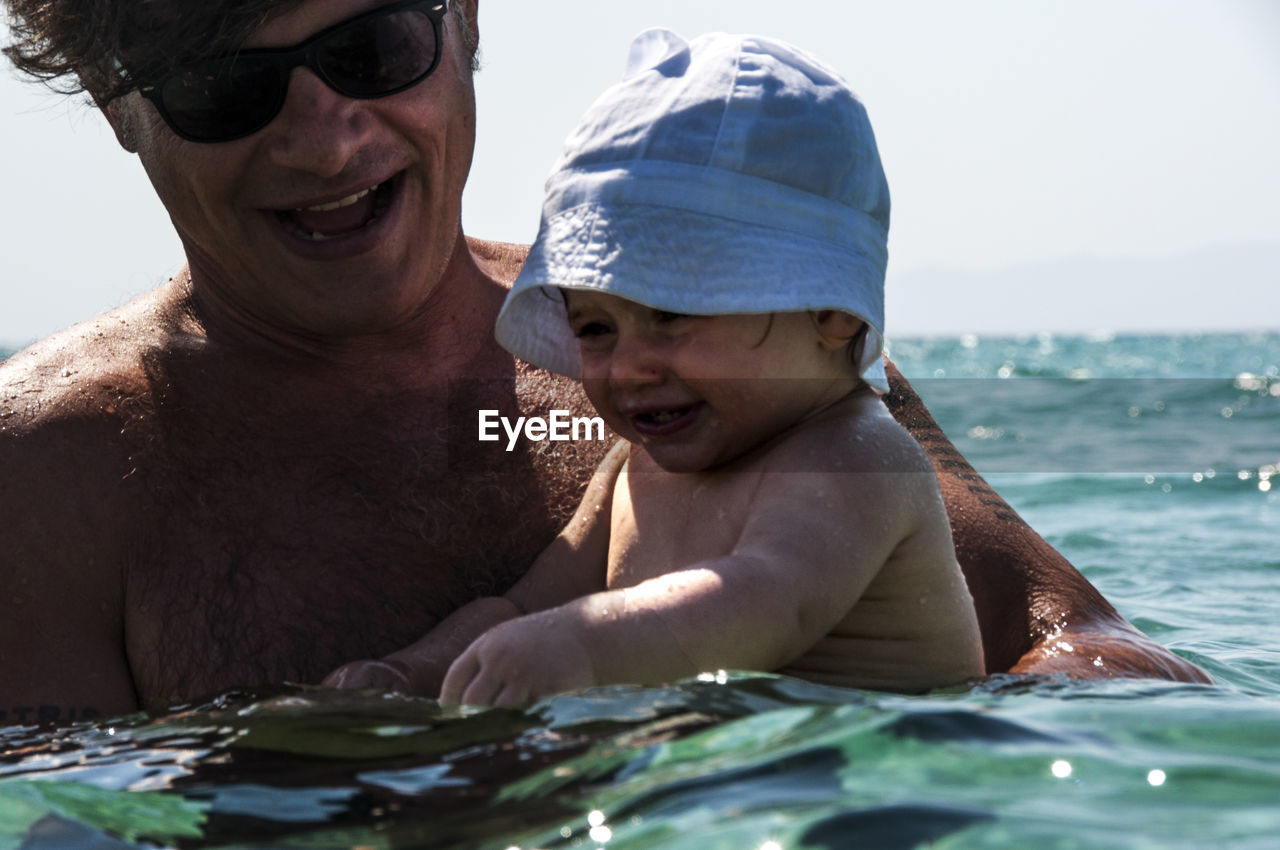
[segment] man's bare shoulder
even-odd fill
[[[487,274],[508,288],[519,272],[529,252],[529,245],[486,240],[468,237],[468,245],[476,261]]]
[[[31,438],[51,427],[70,434],[98,425],[118,424],[135,413],[137,406],[151,391],[147,365],[157,351],[169,344],[168,315],[172,313],[171,296],[162,289],[153,291],[120,308],[65,329],[18,352],[0,364],[0,439]]]
[[[115,498],[132,469],[132,457],[147,440],[146,430],[155,395],[154,365],[163,351],[174,344],[174,316],[179,310],[174,286],[167,284],[119,308],[45,338],[0,363],[0,466],[7,471],[0,484],[0,505],[24,505],[33,489],[50,489],[50,499],[66,489],[66,499],[82,498],[84,509],[121,516],[127,507]]]

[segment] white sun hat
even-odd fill
[[[588,109],[548,179],[539,234],[496,322],[496,341],[521,359],[559,374],[580,377],[580,357],[559,288],[601,291],[665,311],[699,315],[839,310],[861,318],[869,328],[853,360],[864,380],[880,393],[888,390],[882,359],[884,322],[883,295],[889,215],[888,187],[865,108],[841,76],[794,46],[765,37],[709,34],[688,42],[666,29],[645,30],[632,42],[626,74]]]

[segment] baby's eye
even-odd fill
[[[580,339],[604,335],[612,333],[612,328],[605,323],[596,321],[583,323],[574,329],[574,335]]]
[[[655,311],[657,320],[664,323],[692,317],[688,314],[679,313],[670,311],[660,311]]]

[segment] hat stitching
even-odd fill
[[[736,45],[733,72],[733,84],[729,86],[721,105],[720,117],[715,137],[707,155],[706,167],[714,167],[710,164],[715,160],[727,122],[731,104],[738,90],[743,52],[743,46],[741,42]]]

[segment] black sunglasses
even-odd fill
[[[151,101],[176,135],[193,142],[225,142],[251,135],[269,124],[284,106],[292,70],[304,65],[336,92],[350,98],[365,99],[385,97],[407,89],[429,76],[439,64],[442,20],[448,8],[448,0],[404,0],[377,8],[335,24],[294,47],[244,50],[180,67],[156,83],[139,87],[139,94]]]

